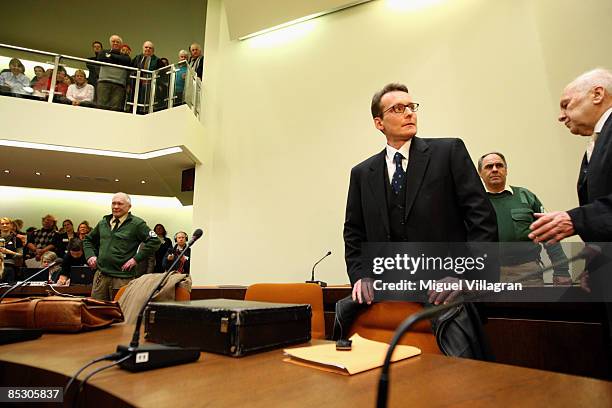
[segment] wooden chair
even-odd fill
[[[260,283],[248,286],[245,296],[245,300],[259,301],[278,303],[310,304],[312,308],[311,331],[311,335],[313,339],[325,339],[325,327],[323,301],[323,293],[320,286],[312,283],[289,283],[285,284],[269,283]]]
[[[389,343],[392,339],[394,333],[396,329],[407,316],[419,311],[424,307],[418,303],[412,302],[382,302],[373,304],[362,313],[360,314],[351,327],[349,336],[357,333],[362,337],[373,340]],[[429,320],[424,320],[415,324],[408,333],[403,336],[399,344],[405,344],[414,346],[421,349],[423,353],[439,354],[443,354],[438,347]]]

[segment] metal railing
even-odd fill
[[[9,63],[13,60],[13,65],[20,65],[21,74],[30,82],[30,86],[12,87],[0,79],[0,95],[5,95],[56,103],[76,104],[94,108],[115,110],[135,114],[147,114],[185,104],[199,117],[201,110],[200,102],[201,88],[201,80],[185,60],[153,71],[88,59],[53,53],[4,44],[0,44],[0,69],[10,68]],[[75,103],[66,96],[67,85],[66,75],[80,70],[85,72],[95,89],[94,100],[86,103]],[[110,83],[112,87],[110,93],[113,100],[112,104],[99,100],[100,83]],[[99,79],[100,71],[109,75]],[[47,71],[39,76],[40,68]],[[18,64],[13,59],[19,60]]]

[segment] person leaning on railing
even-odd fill
[[[98,82],[96,91],[97,95],[97,103],[101,108],[122,111],[125,103],[126,82],[128,75],[128,70],[120,68],[107,66],[101,66],[99,71]],[[117,65],[130,66],[131,61],[128,55],[121,54],[120,52],[123,41],[118,35],[112,35],[109,40],[111,48],[100,52],[97,56],[98,61]]]
[[[48,69],[43,77],[41,77],[37,83],[33,87],[35,95],[40,96],[44,96],[50,89],[53,73],[53,69]],[[56,83],[55,85],[54,92],[55,96],[65,96],[68,88],[68,86],[65,81],[67,74],[66,69],[61,65],[57,67]]]
[[[30,82],[29,78],[24,75],[25,67],[18,58],[12,58],[9,63],[9,71],[3,72],[0,75],[0,91],[13,93],[14,94],[28,94],[24,88],[29,86]]]
[[[95,91],[93,86],[87,83],[86,75],[84,71],[79,69],[75,73],[74,77],[75,83],[69,86],[65,97],[69,100],[72,105],[79,106],[77,105],[86,106],[92,106],[94,98]]]

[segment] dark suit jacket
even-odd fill
[[[425,139],[414,137],[411,142],[407,172],[405,218],[411,242],[495,242],[498,238],[497,226],[495,213],[462,140],[453,138]],[[353,168],[351,173],[344,227],[345,257],[348,273],[352,284],[367,276],[360,263],[361,247],[362,242],[389,242],[391,238],[385,188],[386,177],[385,149]]]
[[[580,207],[568,211],[573,223],[576,233],[586,242],[599,242],[612,241],[612,114],[605,123],[595,145],[590,161],[587,166],[586,153],[583,158],[578,181],[578,192]]]

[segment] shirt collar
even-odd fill
[[[119,218],[119,223],[120,225],[124,223],[127,218],[129,214],[129,212],[123,215],[123,216]],[[115,219],[116,219],[113,215],[111,218],[111,225],[113,224]]]
[[[503,191],[498,192],[494,192],[490,191],[484,183],[483,184],[487,193],[493,195],[504,194],[502,193],[508,192],[513,195],[513,191],[511,189],[509,184],[507,182],[505,187]]]
[[[605,123],[609,117],[612,113],[612,107],[605,111],[596,124],[594,129],[594,133],[600,133]]]
[[[400,152],[405,159],[408,159],[410,147],[412,139],[413,138],[411,138],[400,147],[400,149],[396,149],[393,147],[387,144],[386,147],[386,155],[388,160],[393,161],[396,152]]]

